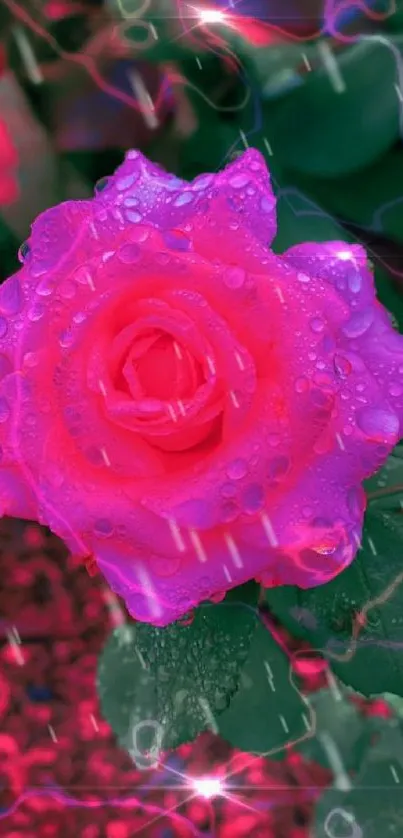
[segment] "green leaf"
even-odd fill
[[[264,119],[268,139],[281,164],[296,171],[323,177],[338,177],[368,166],[388,150],[399,137],[399,102],[395,87],[397,81],[396,56],[388,43],[375,38],[368,38],[350,47],[336,56],[322,53],[322,63],[334,60],[341,85],[339,89],[335,80],[336,76],[326,66],[308,74],[305,84],[281,100],[281,107],[266,105]],[[317,49],[324,51],[331,49],[322,43]]]
[[[267,590],[267,600],[270,608],[294,636],[306,639],[329,660],[332,669],[342,681],[368,696],[388,692],[403,696],[403,659],[401,651],[403,640],[403,582],[402,565],[403,543],[403,517],[401,504],[403,477],[403,457],[399,446],[386,466],[377,477],[366,483],[369,500],[366,514],[362,547],[351,565],[328,584],[307,590],[286,586]],[[356,618],[360,612],[364,615],[364,625]]]
[[[259,624],[254,635],[247,660],[241,674],[241,685],[231,700],[229,707],[218,719],[219,734],[232,745],[246,752],[268,756],[272,759],[282,758],[285,745],[307,736],[309,721],[309,713],[308,702],[300,692],[296,683],[287,657],[264,626]]]
[[[343,775],[339,772],[334,784],[322,797],[316,807],[313,834],[314,838],[382,838],[395,838],[403,834],[403,798],[401,787],[403,780],[403,732],[402,723],[395,719],[390,721],[379,720],[377,736],[369,742],[358,773],[350,787],[346,788]]]
[[[147,751],[173,749],[185,742],[193,740],[204,728],[216,729],[215,716],[226,709],[231,696],[238,688],[240,671],[246,658],[256,625],[255,609],[242,601],[201,605],[194,613],[194,619],[186,623],[176,623],[164,628],[158,628],[142,623],[128,624],[114,631],[108,640],[100,658],[98,674],[98,688],[102,712],[123,745],[131,751],[136,761],[147,765]]]

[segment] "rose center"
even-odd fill
[[[168,333],[156,329],[151,332],[137,337],[131,349],[128,362],[144,397],[162,400],[190,398],[204,380],[203,371],[201,365],[187,349],[179,343]]]

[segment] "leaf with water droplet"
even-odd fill
[[[329,583],[312,589],[303,590],[293,586],[283,586],[266,590],[267,601],[271,610],[294,636],[307,640],[329,660],[332,669],[342,681],[367,696],[387,692],[403,696],[403,658],[402,654],[403,634],[403,446],[398,445],[380,472],[365,483],[368,502],[364,523],[362,546],[352,564]]]
[[[111,634],[101,655],[98,672],[98,690],[103,713],[123,746],[132,752],[133,733],[152,725],[157,732],[161,750],[169,750],[194,739],[205,729],[217,730],[216,716],[225,710],[232,695],[238,688],[241,669],[246,659],[257,622],[255,612],[250,602],[228,600],[218,604],[205,604],[196,609],[194,619],[187,623],[175,623],[161,629],[144,623],[134,623],[118,629]]]

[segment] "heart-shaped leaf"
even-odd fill
[[[143,623],[131,623],[115,630],[109,638],[100,659],[98,673],[98,690],[103,713],[122,744],[130,750],[136,762],[144,767],[155,761],[158,750],[169,750],[194,739],[203,729],[217,730],[216,716],[225,710],[231,697],[238,688],[240,672],[245,661],[256,626],[255,610],[250,599],[242,600],[242,588],[230,599],[218,604],[205,604],[196,609],[193,620],[159,628]]]
[[[220,735],[236,748],[250,753],[268,756],[272,759],[283,758],[285,746],[311,735],[310,713],[308,701],[300,692],[292,671],[289,660],[269,631],[263,624],[259,624],[254,635],[246,662],[241,673],[240,687],[231,699],[229,707],[218,719],[218,727]]]
[[[333,54],[328,43],[323,40],[317,47],[321,54],[323,68],[309,73],[304,84],[281,100],[281,107],[266,106],[264,117],[268,137],[274,153],[282,165],[299,172],[324,177],[337,177],[366,167],[388,150],[399,137],[399,117],[400,107],[396,89],[397,80],[396,57],[385,39],[368,37],[337,55]]]

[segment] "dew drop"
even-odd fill
[[[302,377],[299,377],[295,382],[295,389],[297,393],[302,393],[307,391],[309,387],[309,382],[306,378]]]
[[[192,187],[194,191],[198,191],[205,190],[211,184],[213,179],[212,175],[202,175],[193,182]]]
[[[400,384],[393,382],[389,385],[388,391],[389,390],[390,395],[394,396],[392,397],[397,397],[402,395],[403,391],[403,386]]]
[[[113,534],[114,529],[113,525],[109,519],[105,518],[99,518],[94,523],[94,535],[101,537],[109,537]]]
[[[95,193],[98,194],[105,190],[110,182],[110,178],[108,177],[101,177],[96,183],[94,189]]]
[[[358,427],[370,438],[375,441],[388,443],[389,442],[396,443],[399,432],[399,418],[392,412],[382,408],[370,407],[364,407],[357,411],[356,419]]]
[[[127,244],[118,250],[117,256],[120,261],[125,264],[132,264],[138,261],[141,257],[141,252],[139,247],[135,244]]]
[[[142,217],[140,213],[135,211],[129,210],[125,210],[125,215],[128,221],[135,223],[141,222],[142,218]]]
[[[298,281],[305,284],[310,282],[310,278],[306,273],[300,272],[297,275],[297,277]]]
[[[228,181],[229,185],[236,189],[240,189],[244,187],[249,183],[250,179],[249,174],[241,173],[242,174],[237,174],[229,178]]]
[[[29,368],[33,368],[37,366],[39,362],[39,353],[35,352],[26,352],[23,358],[23,365]]]
[[[191,248],[192,244],[191,240],[182,231],[173,229],[174,230],[165,231],[163,235],[163,239],[166,246],[172,249],[180,251],[187,251]]]
[[[174,206],[178,207],[183,206],[193,201],[194,195],[190,192],[184,192],[178,196],[173,202],[173,206]]]
[[[28,242],[23,242],[20,247],[18,251],[18,259],[23,265],[27,258],[31,252],[30,246],[29,246]]]
[[[335,354],[333,361],[335,371],[339,377],[344,378],[348,377],[352,371],[352,365],[349,360],[340,354]]]
[[[235,289],[242,287],[245,281],[246,275],[245,271],[240,267],[233,266],[227,268],[224,272],[224,281],[226,285],[230,288]]]
[[[359,271],[356,269],[350,269],[348,276],[348,286],[351,292],[356,294],[360,292],[362,285],[362,278]]]
[[[29,320],[33,322],[39,321],[43,316],[45,312],[44,306],[39,303],[35,303],[29,310],[27,314]]]
[[[248,469],[247,463],[243,458],[238,458],[228,465],[226,472],[228,476],[231,480],[238,480],[242,479],[246,476]]]
[[[130,240],[139,243],[143,243],[149,238],[150,234],[150,229],[146,227],[142,226],[143,227],[135,228],[129,231]]]
[[[59,343],[62,348],[68,348],[72,346],[74,342],[75,338],[74,332],[70,328],[66,328],[59,336]]]
[[[316,333],[321,333],[323,330],[325,326],[323,319],[318,317],[315,317],[311,319],[310,324],[311,330]]]
[[[130,188],[135,182],[139,178],[139,173],[132,173],[132,174],[122,177],[116,180],[116,189],[119,191],[124,191]]]
[[[273,209],[274,205],[274,201],[269,199],[267,196],[263,196],[261,199],[260,203],[260,207],[262,211],[266,213],[270,213]]]
[[[373,322],[374,316],[374,311],[371,307],[363,310],[355,312],[352,314],[348,322],[344,325],[342,330],[347,337],[352,338],[360,337],[369,329]]]
[[[246,512],[252,514],[257,512],[263,508],[265,500],[265,496],[263,488],[259,483],[255,483],[247,485],[242,495],[241,505]]]
[[[17,277],[13,277],[4,282],[0,289],[0,311],[6,315],[15,315],[21,310],[23,303],[23,295],[19,279]]]
[[[7,401],[4,397],[0,397],[0,423],[7,421],[10,415],[10,407]]]

